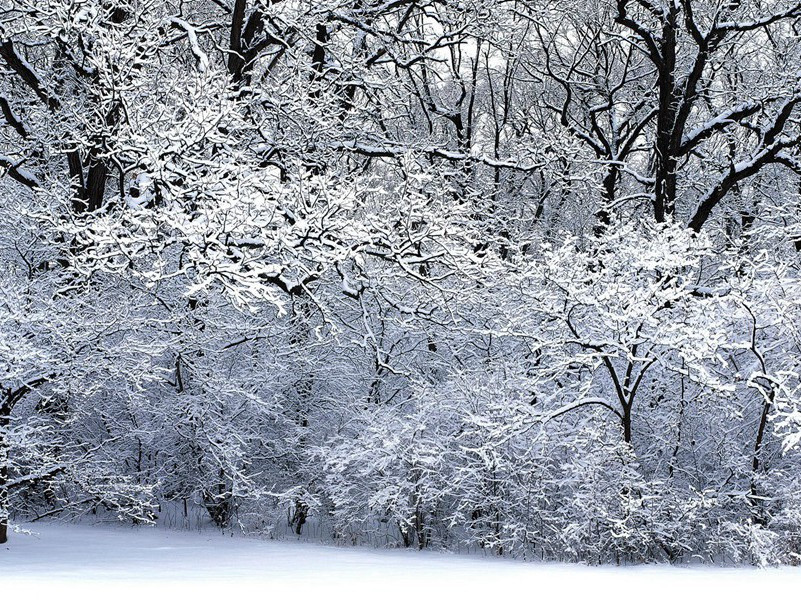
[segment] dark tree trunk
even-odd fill
[[[771,405],[775,397],[775,391],[772,386],[766,399],[764,399],[759,421],[757,435],[754,446],[752,461],[752,471],[750,487],[750,503],[755,513],[754,518],[755,522],[761,525],[766,525],[768,520],[765,513],[764,507],[758,497],[759,496],[756,482],[756,478],[762,462],[760,459],[762,452],[765,432]]]
[[[3,403],[0,407],[0,544],[6,543],[8,539],[8,523],[9,503],[8,490],[7,486],[8,482],[8,451],[7,430],[10,420],[10,403],[7,399],[3,398]]]
[[[212,520],[219,528],[223,529],[228,526],[233,512],[233,499],[232,492],[227,484],[228,478],[224,469],[220,469],[218,482],[215,490],[211,490],[207,489],[203,491],[203,498],[205,507]]]
[[[603,180],[603,196],[601,200],[602,204],[596,213],[596,222],[593,231],[596,236],[602,235],[611,223],[612,209],[615,200],[616,192],[616,188],[620,173],[620,168],[616,165],[610,165],[606,174]]]
[[[624,433],[624,441],[630,445],[632,438],[632,426],[631,411],[627,409],[623,414],[622,422]]]
[[[303,527],[307,520],[309,507],[300,500],[296,500],[295,509],[291,521],[295,535],[301,535]]]
[[[228,68],[229,73],[233,76],[235,83],[239,83],[242,77],[242,73],[244,66],[244,58],[242,54],[242,35],[246,5],[246,0],[236,0],[233,10],[229,43]]]
[[[676,40],[677,16],[675,11],[670,11],[662,27],[661,62],[658,68],[659,107],[658,105],[655,157],[656,162],[654,192],[654,217],[657,222],[664,222],[668,216],[673,214],[676,196],[676,178],[677,158],[674,144],[677,112],[679,101],[675,94]]]

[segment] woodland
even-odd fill
[[[197,517],[226,532],[317,538],[342,544],[482,551],[522,558],[598,563],[719,561],[763,565],[801,561],[801,1],[781,0],[0,0],[0,544],[16,523],[49,518],[112,518],[145,526],[175,514],[180,527]]]

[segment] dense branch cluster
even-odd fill
[[[9,520],[101,513],[136,523],[209,519],[217,526],[261,533],[310,535],[353,543],[458,548],[472,545],[493,553],[587,561],[733,560],[759,563],[798,562],[801,549],[801,3],[789,0],[424,0],[0,0],[0,538],[5,542]]]

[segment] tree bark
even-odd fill
[[[0,544],[5,544],[8,539],[8,523],[9,508],[8,486],[8,450],[7,431],[10,420],[10,404],[5,397],[3,403],[0,407]]]
[[[242,73],[244,65],[244,58],[242,54],[242,35],[246,5],[246,0],[236,0],[233,11],[231,25],[230,37],[229,41],[228,70],[233,77],[236,83],[241,83]]]
[[[677,158],[674,143],[678,102],[675,92],[676,44],[677,15],[674,9],[667,14],[662,28],[661,59],[658,70],[659,106],[658,105],[655,157],[656,163],[654,198],[654,217],[657,222],[663,222],[673,213],[676,195],[676,176]]]

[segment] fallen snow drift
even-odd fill
[[[698,598],[703,596],[737,598],[779,592],[797,592],[801,587],[801,569],[787,568],[762,570],[746,568],[647,566],[631,567],[592,567],[579,565],[528,563],[486,557],[449,555],[431,552],[332,547],[291,541],[274,541],[224,536],[213,531],[195,532],[107,525],[75,525],[56,523],[40,523],[24,526],[35,535],[14,534],[8,544],[0,548],[0,575],[4,592],[25,590],[71,592],[120,596],[150,590],[161,595],[172,590],[200,592],[203,596],[244,590],[265,591],[288,591],[295,597],[443,597],[500,597],[513,593],[520,598],[559,597],[619,598],[623,589],[628,597]]]

